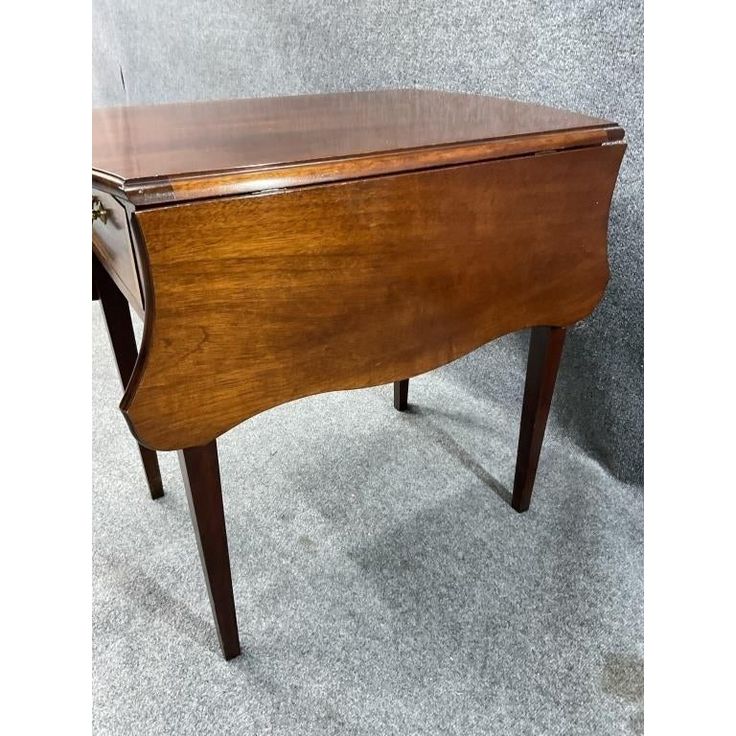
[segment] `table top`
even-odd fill
[[[407,89],[95,109],[93,113],[93,182],[121,190],[134,204],[149,205],[375,175],[604,142],[623,138],[623,130],[610,121],[547,107],[484,96],[424,90]]]

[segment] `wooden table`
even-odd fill
[[[409,378],[443,365],[508,332],[532,327],[512,504],[518,512],[528,509],[566,328],[588,315],[601,299],[608,280],[607,231],[610,203],[624,149],[623,130],[614,123],[573,113],[488,97],[419,90],[395,90],[341,94],[103,109],[93,112],[93,296],[101,302],[124,390],[120,407],[138,444],[153,499],[163,494],[156,451],[177,449],[220,644],[227,660],[240,653],[215,438],[249,417],[290,400],[323,392],[394,383],[394,407],[407,408]],[[137,353],[129,306],[145,319],[141,350]]]

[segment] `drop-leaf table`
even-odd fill
[[[607,235],[610,202],[625,146],[623,130],[612,122],[544,107],[482,96],[419,90],[384,91],[98,109],[93,112],[92,232],[94,297],[101,302],[123,386],[121,409],[139,446],[152,497],[163,495],[156,451],[177,449],[222,653],[229,659],[240,654],[215,438],[251,416],[288,401],[324,392],[393,383],[395,409],[407,409],[409,379],[453,360],[508,332],[532,328],[512,503],[517,512],[528,508],[566,329],[589,314],[602,297],[608,280]],[[129,306],[145,320],[141,348],[137,351]]]

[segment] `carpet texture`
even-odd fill
[[[523,364],[506,365],[508,337],[488,347],[485,380],[494,389],[478,400],[457,381],[466,359],[410,381],[410,412],[393,410],[391,386],[322,395],[294,402],[255,417],[219,439],[224,498],[243,656],[227,664],[220,656],[175,453],[160,453],[166,496],[156,502],[149,499],[137,450],[117,406],[121,393],[100,309],[93,304],[93,521],[94,525],[93,658],[94,734],[285,734],[508,734],[639,734],[643,727],[642,608],[642,495],[639,487],[623,484],[574,445],[552,415],[530,511],[519,516],[509,506],[523,384]]]

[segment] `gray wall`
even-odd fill
[[[610,259],[612,276],[607,295],[594,314],[570,334],[558,382],[552,421],[622,480],[641,483],[643,469],[643,6],[638,0],[536,1],[502,2],[389,0],[348,2],[303,0],[277,0],[198,2],[194,0],[93,0],[93,104],[97,106],[393,87],[422,87],[490,94],[558,106],[615,120],[625,127],[629,145],[613,202],[610,229]],[[526,337],[515,334],[492,344],[443,369],[477,397],[490,392],[507,400],[510,411],[518,410]]]

